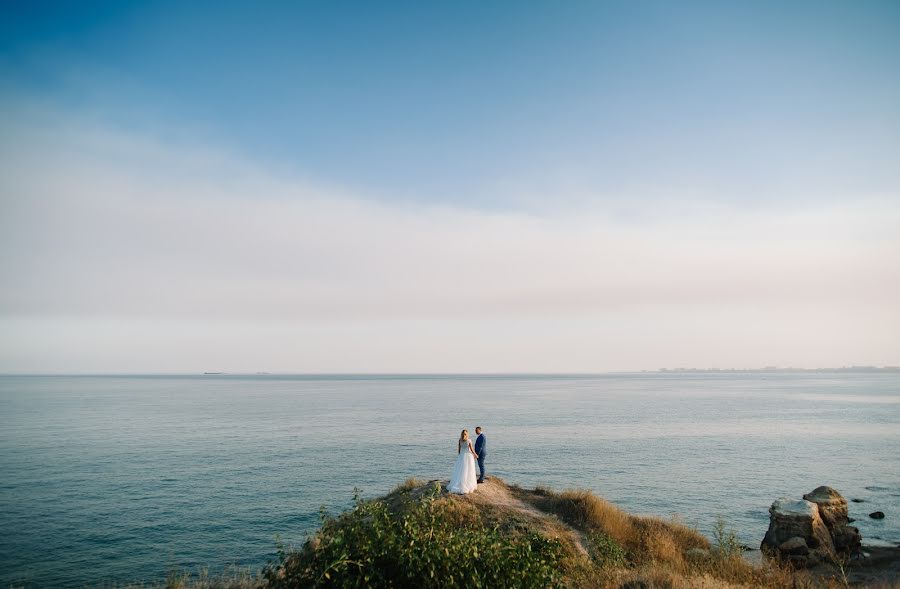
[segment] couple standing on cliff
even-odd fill
[[[463,429],[457,445],[457,458],[450,481],[447,488],[451,493],[466,494],[475,491],[478,483],[483,483],[485,470],[484,463],[487,454],[486,443],[486,438],[480,426],[475,428],[476,438],[474,448],[467,429]],[[478,464],[479,476],[477,480],[475,474],[475,463],[476,459]]]

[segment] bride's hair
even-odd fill
[[[468,439],[468,431],[467,429],[463,429],[461,433],[460,440]]]

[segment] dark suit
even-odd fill
[[[486,436],[482,433],[477,436],[474,447],[474,451],[478,456],[477,460],[480,473],[478,481],[484,481],[485,469],[484,464],[487,452],[486,445]]]

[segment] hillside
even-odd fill
[[[696,531],[674,521],[630,515],[587,491],[557,492],[540,488],[526,490],[493,477],[469,496],[448,495],[441,482],[409,480],[384,497],[373,500],[357,500],[354,508],[335,518],[325,518],[319,532],[297,551],[281,553],[279,561],[264,572],[269,587],[590,587],[623,589],[654,588],[719,588],[756,587],[781,588],[845,587],[853,581],[839,566],[812,575],[768,562],[754,565],[744,559],[734,537],[723,528],[719,530],[716,547]],[[871,587],[900,587],[895,583],[865,585]]]

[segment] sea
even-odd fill
[[[749,546],[758,547],[767,527],[769,505],[779,497],[799,498],[819,485],[831,485],[851,500],[850,511],[866,542],[900,544],[900,373],[796,372],[721,372],[578,375],[299,375],[0,376],[0,584],[5,587],[76,587],[160,581],[173,573],[223,573],[237,569],[257,570],[276,556],[277,545],[298,546],[318,527],[321,512],[338,513],[352,504],[354,493],[375,498],[408,478],[449,479],[461,429],[482,426],[488,440],[487,473],[524,487],[587,488],[632,513],[676,518],[709,536],[719,517]],[[881,521],[867,516],[876,510],[887,514]]]

